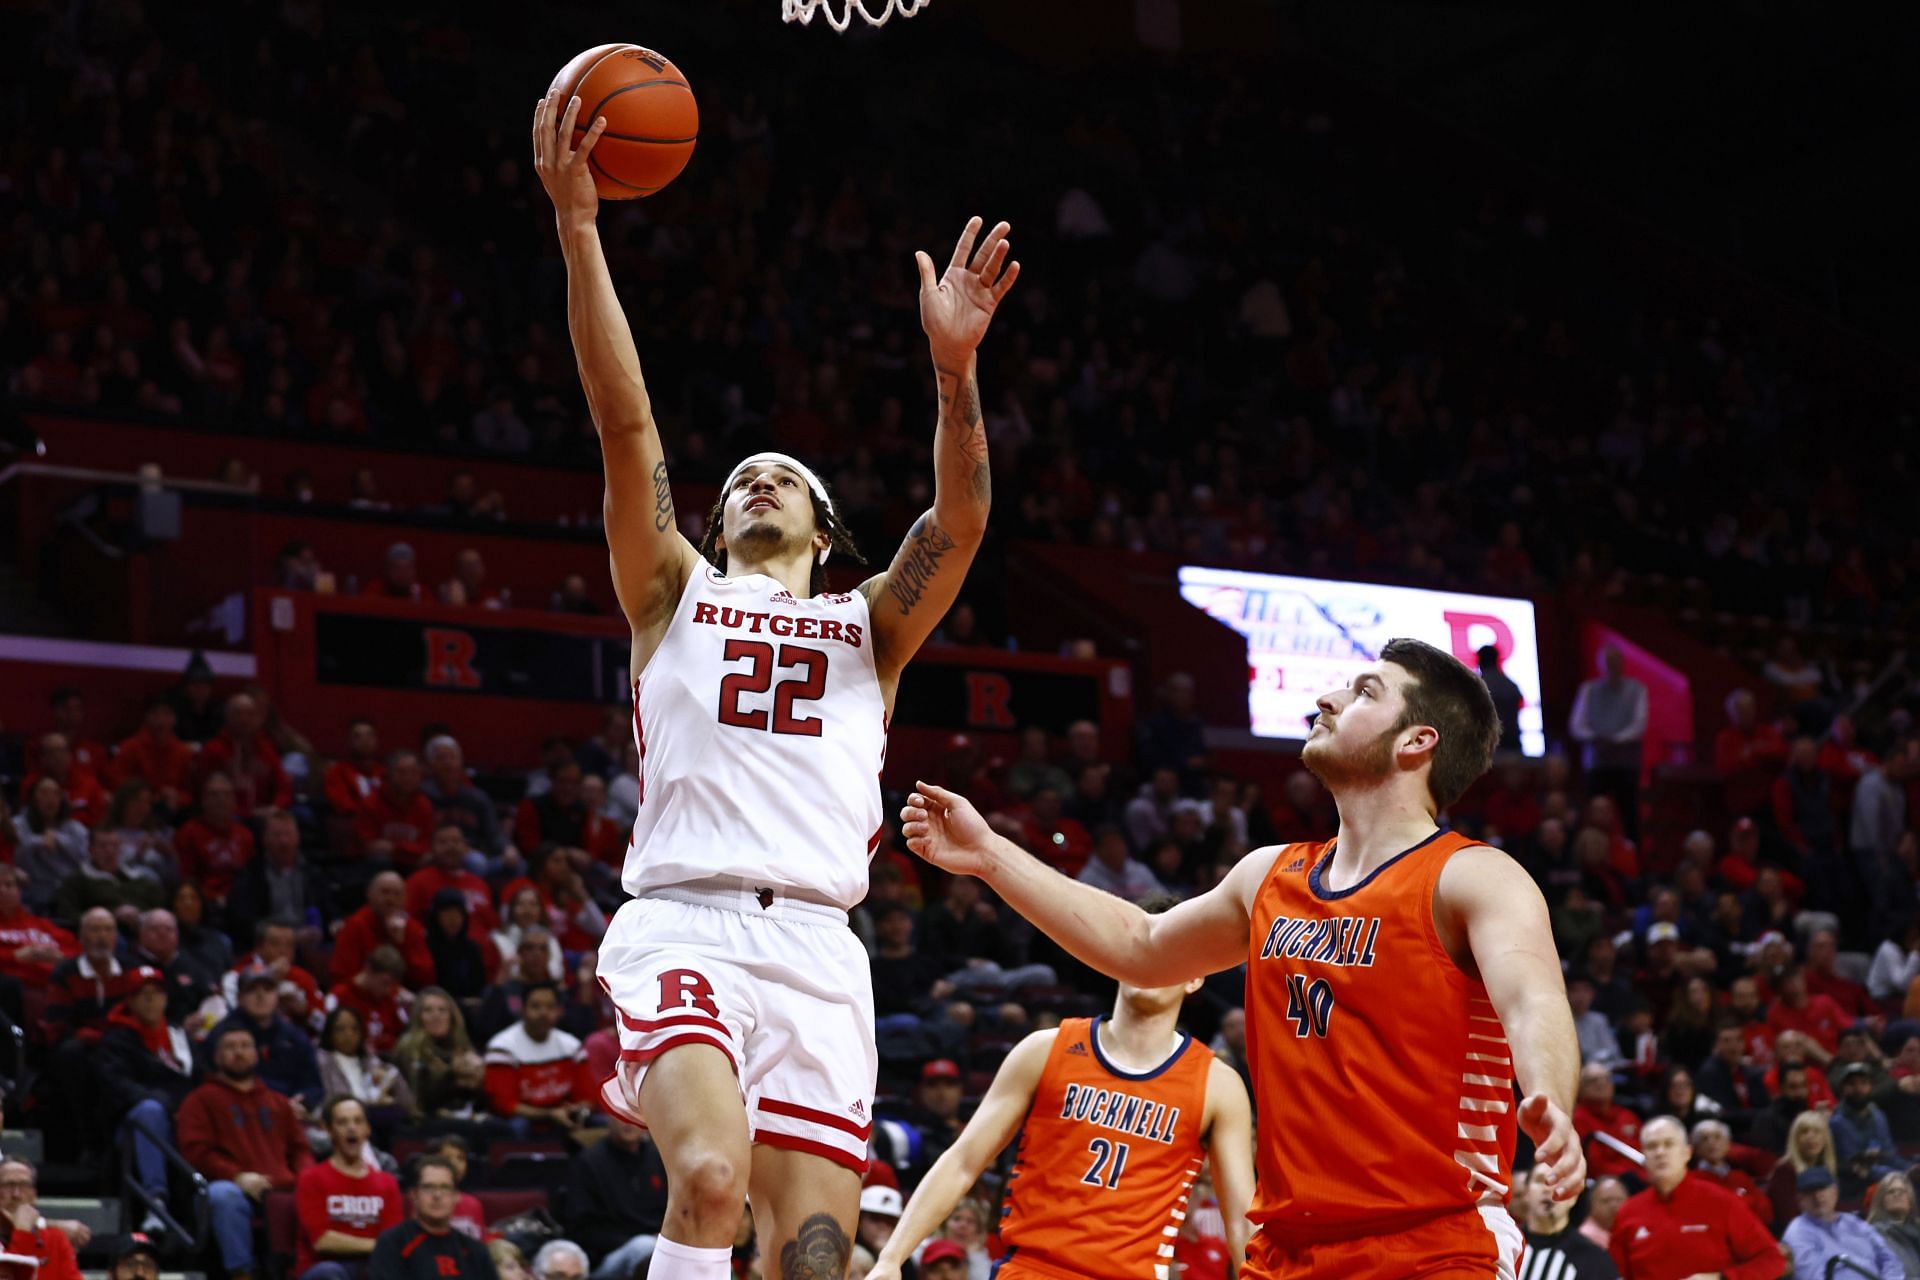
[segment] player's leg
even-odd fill
[[[609,1109],[648,1127],[668,1173],[669,1199],[666,1218],[648,1269],[653,1280],[725,1280],[730,1271],[731,1251],[746,1200],[751,1158],[749,1125],[738,1071],[753,1024],[750,980],[730,959],[739,949],[729,942],[732,914],[656,898],[626,902],[609,927],[601,949],[598,976],[615,1004],[621,1044],[619,1068],[601,1090]]]
[[[667,1171],[669,1195],[666,1214],[649,1273],[655,1280],[718,1280],[729,1273],[731,1249],[748,1191],[752,1157],[746,1113],[731,1061],[717,1046],[688,1042],[665,1051],[649,1065],[638,1092],[639,1106]]]
[[[754,1147],[752,1156],[751,1195],[763,1277],[773,1280],[845,1280],[857,1221],[861,1176],[838,1159],[761,1144]]]

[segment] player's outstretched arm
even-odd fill
[[[940,1156],[919,1184],[869,1275],[869,1280],[900,1280],[902,1268],[919,1244],[933,1234],[1025,1122],[1058,1030],[1050,1029],[1031,1033],[1006,1056],[989,1089],[955,1143]]]
[[[883,680],[894,678],[930,635],[956,599],[984,535],[991,499],[991,475],[977,379],[977,349],[997,308],[1019,275],[1019,262],[1010,260],[1009,223],[999,222],[975,249],[983,220],[975,216],[968,223],[943,274],[936,279],[933,260],[924,252],[915,253],[920,279],[920,312],[934,367],[939,404],[934,446],[935,494],[932,508],[917,520],[887,570],[861,586],[871,606],[876,660]]]
[[[1208,1111],[1208,1159],[1227,1234],[1234,1275],[1243,1272],[1250,1228],[1247,1216],[1256,1180],[1254,1157],[1254,1126],[1252,1109],[1244,1081],[1233,1068],[1216,1058],[1210,1069],[1206,1106]]]
[[[571,145],[580,99],[562,100],[557,94],[540,100],[533,123],[534,166],[556,209],[557,227],[568,279],[568,322],[581,381],[602,446],[606,480],[604,515],[616,592],[639,644],[648,633],[662,632],[699,554],[677,529],[664,454],[631,332],[613,285],[597,231],[598,196],[587,161],[606,124],[604,118],[594,120],[577,148]]]
[[[1549,1165],[1549,1181],[1556,1199],[1571,1200],[1582,1192],[1585,1178],[1584,1153],[1571,1121],[1580,1063],[1578,1043],[1544,898],[1530,876],[1506,854],[1484,845],[1456,852],[1442,871],[1436,889],[1436,909],[1444,934],[1464,939],[1507,1038],[1516,1081],[1523,1096],[1518,1123],[1536,1145],[1537,1159]]]
[[[941,869],[986,880],[1009,905],[1080,960],[1111,977],[1143,987],[1174,985],[1236,966],[1247,958],[1251,904],[1279,849],[1257,850],[1242,859],[1219,885],[1158,915],[1149,915],[1134,904],[1059,873],[991,830],[976,809],[959,794],[920,781],[900,813],[909,849]]]

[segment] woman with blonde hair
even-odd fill
[[[444,988],[433,986],[422,989],[415,1000],[410,1026],[395,1045],[394,1058],[412,1094],[416,1114],[428,1118],[471,1118],[478,1108],[484,1110],[484,1063],[472,1044],[460,1006]]]
[[[1837,1159],[1827,1115],[1823,1111],[1802,1111],[1793,1121],[1789,1131],[1786,1153],[1775,1166],[1767,1187],[1769,1197],[1775,1206],[1775,1222],[1790,1222],[1799,1212],[1797,1180],[1800,1173],[1816,1165],[1824,1167],[1838,1179]]]
[[[1885,1174],[1873,1191],[1867,1220],[1881,1235],[1900,1262],[1907,1280],[1920,1280],[1920,1215],[1916,1215],[1916,1199],[1913,1184],[1906,1173]]]
[[[944,1237],[967,1251],[968,1269],[967,1280],[987,1280],[992,1271],[992,1261],[987,1252],[988,1224],[989,1220],[987,1206],[977,1198],[968,1197],[960,1201],[948,1215],[941,1232]]]

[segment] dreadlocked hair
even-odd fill
[[[808,491],[817,528],[828,533],[833,554],[863,565],[868,562],[859,550],[852,532],[845,522],[815,494],[809,485]],[[699,554],[716,568],[724,572],[726,567],[726,553],[716,545],[722,531],[724,506],[728,494],[723,490],[714,503],[707,518],[705,532],[698,546]],[[816,561],[811,565],[809,595],[822,595],[828,588],[825,566]]]

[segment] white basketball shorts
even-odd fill
[[[621,1046],[618,1069],[601,1087],[608,1110],[635,1123],[645,1123],[638,1099],[648,1065],[665,1052],[683,1044],[712,1044],[729,1058],[745,1104],[754,1143],[822,1156],[863,1175],[867,1167],[877,1066],[869,958],[840,910],[741,884],[667,890],[623,904],[611,922],[599,953],[597,975],[616,1005]]]

